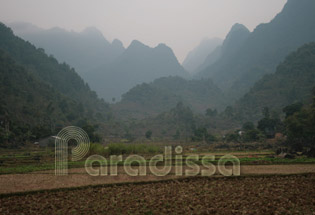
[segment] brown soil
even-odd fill
[[[88,175],[85,171],[85,169],[69,169],[69,175],[65,176],[55,176],[53,171],[45,171],[26,174],[18,174],[0,175],[0,193],[8,193],[21,192],[46,189],[53,189],[71,187],[75,187],[91,185],[106,184],[126,182],[154,181],[179,177],[174,175],[174,171],[167,176],[163,177],[154,176],[147,170],[148,176],[140,176],[134,177],[126,175],[122,167],[119,167],[118,172],[118,176],[103,176],[93,177]],[[241,166],[241,175],[284,174],[315,173],[315,165],[308,165],[245,165]]]
[[[112,186],[106,186],[90,187],[82,189],[57,191],[53,192],[44,192],[0,198],[0,214],[111,214],[225,214],[260,214],[264,215],[273,214],[285,215],[296,214],[315,214],[315,174],[310,174],[306,175],[276,176],[240,177],[229,178],[227,177],[196,177],[152,183],[132,184],[128,184]]]

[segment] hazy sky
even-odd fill
[[[47,28],[58,26],[70,30],[80,31],[89,26],[94,26],[100,29],[108,40],[120,39],[127,47],[134,38],[152,47],[160,43],[165,43],[173,49],[180,62],[183,61],[187,53],[196,46],[204,37],[217,37],[224,38],[231,27],[234,23],[240,23],[245,25],[252,31],[259,23],[268,22],[278,13],[280,12],[287,0],[0,0],[0,21],[5,22],[23,21],[32,23],[40,27]]]

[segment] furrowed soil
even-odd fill
[[[141,183],[135,184],[106,185],[70,190],[49,191],[4,197],[0,198],[0,214],[112,214],[229,214],[261,214],[263,215],[274,214],[288,215],[293,214],[315,214],[315,174],[308,174],[304,175],[276,176],[221,177],[194,177],[158,182]]]
[[[65,176],[55,176],[53,171],[44,171],[25,174],[16,174],[0,175],[0,194],[6,193],[23,192],[28,191],[52,189],[72,187],[76,187],[92,185],[107,184],[127,182],[155,181],[169,179],[179,178],[181,176],[175,176],[173,167],[171,173],[163,177],[159,177],[151,174],[149,170],[147,170],[147,176],[139,176],[135,177],[127,175],[121,165],[118,169],[118,176],[100,176],[94,177],[87,174],[84,168],[74,169],[69,169],[69,175]],[[253,175],[288,174],[315,173],[315,164],[296,164],[294,165],[241,165],[241,175]],[[221,176],[217,170],[216,176],[220,177]],[[184,173],[187,167],[184,167]]]

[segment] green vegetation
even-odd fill
[[[145,83],[135,86],[122,96],[122,101],[112,107],[119,113],[119,116],[128,117],[133,117],[142,118],[146,116],[153,117],[163,112],[169,111],[170,109],[175,107],[181,101],[184,105],[188,105],[194,112],[203,113],[210,107],[214,109],[216,108],[219,110],[224,108],[225,104],[225,97],[223,93],[210,79],[200,80],[188,80],[178,77],[166,77],[157,79],[151,83]]]
[[[289,55],[284,62],[279,65],[275,73],[267,75],[257,82],[249,92],[236,103],[234,110],[234,116],[235,120],[243,120],[256,121],[263,116],[262,112],[263,108],[268,107],[271,113],[281,113],[284,107],[288,106],[284,111],[288,116],[297,110],[299,110],[304,103],[310,103],[311,99],[311,91],[314,86],[315,80],[315,43],[311,43],[301,47],[295,52]]]
[[[107,147],[108,153],[111,155],[130,154],[151,154],[163,152],[163,150],[161,147],[153,145],[145,144],[134,144],[116,143],[112,143],[114,144],[109,144]]]
[[[47,56],[42,49],[37,49],[29,43],[13,35],[12,31],[4,25],[0,23],[0,66],[1,70],[0,79],[1,84],[0,89],[1,98],[0,103],[0,146],[11,147],[19,146],[28,141],[33,141],[54,134],[67,125],[76,125],[80,126],[89,125],[89,122],[98,123],[108,122],[111,118],[111,112],[108,105],[103,101],[98,99],[95,93],[84,82],[71,67],[64,63],[60,65],[56,59],[51,56]]]
[[[296,109],[293,114],[287,115],[285,120],[286,132],[288,137],[287,144],[295,150],[302,151],[304,147],[311,148],[310,156],[315,156],[315,103],[315,99],[312,105],[301,108]],[[315,98],[315,90],[313,88],[313,98]],[[289,109],[287,107],[285,110]]]
[[[147,130],[149,131],[146,131],[145,136],[147,139],[151,139],[152,135],[152,131],[151,130]]]

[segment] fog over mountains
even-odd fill
[[[160,44],[154,48],[149,47],[138,41],[134,40],[121,56],[112,62],[101,66],[98,68],[92,71],[87,75],[85,77],[90,86],[98,92],[101,97],[109,100],[113,99],[120,100],[121,95],[137,85],[146,82],[150,82],[157,78],[164,77],[173,76],[188,77],[188,73],[184,69],[177,60],[172,50],[164,44]]]
[[[210,39],[206,39],[202,40],[198,46],[191,51],[190,51],[185,59],[182,64],[185,69],[189,72],[193,74],[197,72],[199,68],[205,61],[208,55],[209,55],[217,48],[223,43],[222,39],[218,38],[214,38]],[[209,61],[208,59],[207,62]]]
[[[16,35],[30,42],[39,48],[43,48],[47,53],[53,55],[59,62],[66,62],[70,65],[75,68],[78,73],[82,75],[102,64],[111,62],[124,52],[125,49],[120,41],[116,39],[111,43],[107,40],[99,30],[93,27],[87,28],[81,32],[68,31],[57,27],[48,30],[40,28],[28,23],[18,22],[14,23],[10,23],[9,25]]]
[[[88,82],[92,89],[96,91],[98,95],[108,101],[118,101],[123,93],[125,93],[133,87],[144,82],[149,82],[161,77],[174,76],[188,77],[187,73],[177,60],[172,50],[163,43],[152,49],[138,41],[134,40],[126,50],[120,41],[116,39],[111,43],[106,40],[100,31],[93,27],[87,28],[81,32],[71,32],[58,28],[54,28],[46,30],[37,27],[27,23],[11,23],[10,25],[15,33],[19,36],[29,41],[39,47],[44,48],[46,52],[56,57],[59,61],[68,63],[75,68],[78,73]]]
[[[226,50],[227,55],[222,55],[218,61],[199,72],[196,77],[198,78],[203,77],[211,78],[218,86],[231,96],[230,98],[236,98],[241,96],[252,87],[254,83],[266,74],[275,72],[276,67],[288,54],[304,44],[313,41],[315,37],[315,12],[315,1],[311,0],[289,0],[280,13],[269,23],[259,25],[253,32],[249,33],[243,28],[244,32],[240,35],[244,42],[236,41],[234,48]],[[231,38],[226,37],[226,40]]]
[[[217,46],[213,51],[208,54],[203,62],[196,69],[195,73],[201,73],[201,72],[209,67],[215,63],[219,60],[233,56],[238,50],[250,34],[249,30],[243,25],[238,23],[233,25],[222,44],[222,45]],[[195,75],[199,78],[199,74]]]
[[[250,32],[244,25],[237,23],[232,26],[224,41],[217,38],[204,40],[193,50],[188,55],[181,66],[171,48],[164,44],[160,44],[155,47],[150,47],[135,39],[126,49],[119,40],[115,40],[111,43],[107,41],[100,31],[94,28],[88,28],[81,32],[71,32],[58,28],[45,30],[26,23],[14,23],[10,24],[16,34],[42,48],[54,56],[60,61],[69,63],[99,96],[109,102],[117,103],[112,106],[115,113],[122,116],[139,118],[150,117],[169,110],[180,101],[197,113],[202,114],[209,108],[213,110],[224,111],[228,106],[228,110],[235,109],[242,103],[246,104],[251,88],[266,79],[265,75],[274,73],[278,65],[291,53],[303,45],[315,40],[315,13],[315,2],[311,0],[289,0],[284,8],[273,20],[268,23],[258,25],[254,31]],[[254,111],[252,119],[259,117],[258,113],[264,104],[269,107],[268,102],[264,103],[259,98],[250,100],[250,105]],[[277,106],[272,106],[279,109],[284,105],[298,99],[288,100],[279,97],[283,102]],[[270,82],[271,88],[277,88],[279,83]],[[299,84],[303,84],[304,79],[300,79]],[[262,95],[268,91],[261,90]],[[292,74],[297,79],[296,73]],[[307,89],[312,88],[309,84]]]

